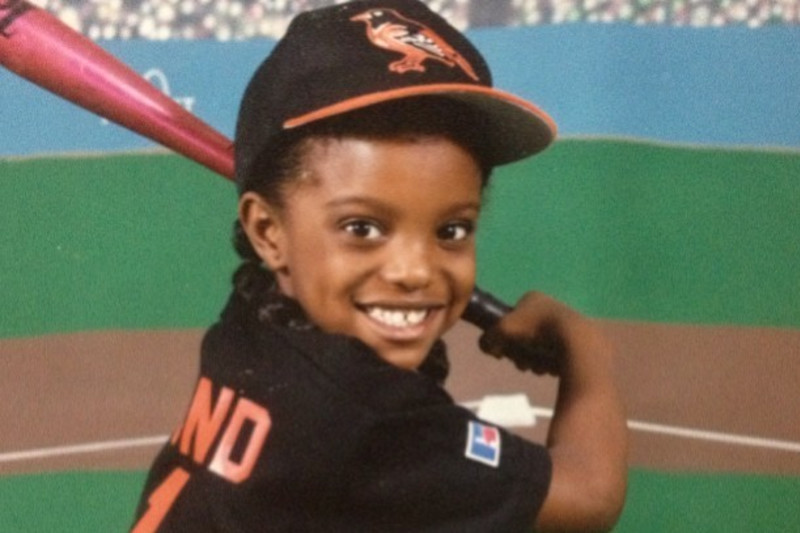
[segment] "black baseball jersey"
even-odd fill
[[[356,532],[528,532],[548,490],[552,464],[546,449],[477,419],[469,410],[459,407],[433,379],[421,373],[401,369],[384,362],[356,338],[326,334],[310,326],[262,321],[234,294],[221,319],[204,337],[199,381],[182,426],[176,430],[151,469],[137,513],[134,531],[227,532],[295,531]]]

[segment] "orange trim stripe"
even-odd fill
[[[352,98],[308,113],[288,120],[283,125],[285,129],[290,129],[371,105],[397,99],[414,96],[444,93],[468,93],[485,95],[517,106],[527,111],[543,121],[551,131],[554,138],[557,134],[557,127],[553,119],[546,113],[530,102],[510,93],[489,87],[467,84],[430,84],[376,92]]]

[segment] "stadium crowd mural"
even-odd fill
[[[32,0],[36,4],[56,14],[69,25],[96,40],[115,39],[143,39],[147,40],[194,39],[238,40],[259,37],[280,37],[294,14],[307,9],[343,2],[343,0]],[[463,30],[469,27],[587,23],[618,23],[704,27],[735,26],[758,27],[770,25],[800,25],[800,0],[427,0],[428,4]]]

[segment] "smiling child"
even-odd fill
[[[613,351],[593,322],[549,297],[532,291],[480,340],[483,349],[496,356],[511,356],[519,366],[560,376],[559,395],[546,446],[532,443],[483,421],[456,404],[442,387],[449,365],[441,337],[462,317],[476,282],[475,233],[491,168],[538,153],[552,142],[556,129],[549,117],[532,104],[493,88],[489,71],[478,51],[459,33],[421,3],[413,0],[366,0],[307,12],[296,17],[283,39],[255,73],[242,99],[236,133],[236,174],[240,200],[235,243],[242,260],[227,307],[203,340],[199,381],[184,420],[156,460],[148,477],[133,531],[516,532],[538,530],[581,531],[611,529],[621,511],[625,490],[626,431],[622,409],[612,378]],[[545,344],[555,363],[538,355]]]

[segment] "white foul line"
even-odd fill
[[[632,429],[645,432],[656,433],[699,440],[711,441],[734,445],[748,446],[773,449],[800,453],[800,443],[779,440],[700,430],[668,426],[632,420],[628,420],[628,427]]]
[[[643,432],[654,433],[690,439],[717,442],[730,445],[737,445],[780,450],[800,453],[800,443],[757,437],[679,427],[634,420],[628,420],[627,424],[630,429]],[[554,412],[548,409],[532,407],[537,416],[552,418]]]
[[[162,445],[168,440],[168,436],[165,435],[161,436],[156,436],[79,444],[74,445],[44,448],[28,450],[16,452],[0,453],[0,463],[4,463],[37,459],[43,459],[71,455],[100,452],[141,447],[145,447],[158,446]]]

